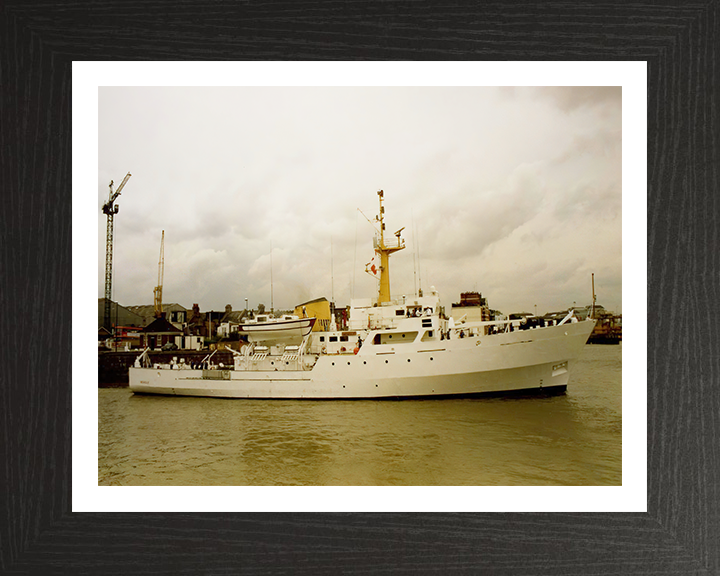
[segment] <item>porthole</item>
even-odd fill
[[[348,361],[348,363],[347,361],[348,367],[351,363]]]
[[[388,360],[385,360],[386,365],[388,362]]]
[[[411,362],[411,359],[406,360],[409,362],[407,363]]]
[[[332,362],[332,366],[336,365],[334,364],[336,363]]]
[[[431,362],[433,359],[433,357],[430,357]]]
[[[365,361],[363,361],[363,364],[365,365],[368,363]]]

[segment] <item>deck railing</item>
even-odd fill
[[[405,240],[396,236],[392,236],[383,238],[383,243],[385,248],[393,249],[400,249],[405,247]],[[380,242],[378,237],[374,237],[374,248],[378,250]]]

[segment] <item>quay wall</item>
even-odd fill
[[[98,384],[99,388],[114,387],[125,387],[129,386],[128,370],[133,364],[136,358],[140,355],[141,351],[120,351],[116,352],[110,351],[98,352]],[[149,352],[150,363],[168,363],[175,357],[179,363],[183,357],[186,363],[199,363],[209,354],[207,350],[198,351],[190,350],[177,350],[164,352]],[[218,351],[212,358],[212,363],[229,365],[233,365],[233,354],[228,351]]]

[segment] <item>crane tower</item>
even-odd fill
[[[162,317],[162,291],[164,272],[164,229],[162,232],[160,252],[158,272],[158,284],[154,290],[154,314],[156,318]]]
[[[113,247],[113,237],[114,215],[118,213],[119,207],[114,203],[126,183],[131,176],[129,171],[115,192],[113,192],[113,181],[111,180],[109,186],[109,196],[108,201],[104,204],[102,209],[103,213],[107,215],[106,255],[105,279],[104,326],[108,331],[111,327],[111,308],[112,286],[112,269]]]

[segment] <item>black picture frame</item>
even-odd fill
[[[10,574],[437,574],[715,574],[720,572],[720,353],[717,322],[720,280],[718,223],[720,28],[717,1],[673,3],[462,2],[438,6],[426,1],[372,3],[330,2],[261,3],[253,1],[189,3],[154,0],[135,5],[107,0],[84,4],[47,4],[6,0],[0,7],[0,183],[3,205],[0,215],[0,441],[2,453],[0,504],[0,572]],[[648,65],[648,513],[410,513],[132,514],[71,512],[72,246],[72,62],[83,60],[643,60]]]

